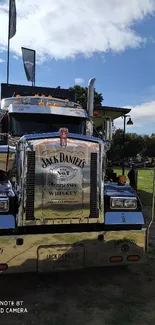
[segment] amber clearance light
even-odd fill
[[[54,104],[50,103],[47,103],[46,106],[52,106]]]
[[[125,175],[121,175],[120,177],[119,175],[119,182],[123,184],[126,183],[126,176]]]
[[[136,255],[129,255],[127,258],[128,261],[138,261],[140,258],[140,256]]]
[[[44,103],[43,102],[39,102],[39,106],[44,106]]]
[[[94,114],[92,115],[97,116],[99,115],[98,111],[94,111]]]
[[[114,256],[110,257],[110,262],[114,263],[121,262],[122,262],[123,258],[122,256]]]

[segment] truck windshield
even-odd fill
[[[61,127],[65,127],[68,128],[69,132],[72,133],[80,134],[84,134],[85,130],[85,119],[77,117],[67,116],[54,115],[44,114],[30,114],[22,113],[24,114],[15,113],[11,113],[9,116],[9,133],[14,136],[20,137],[26,134],[46,133],[53,132],[58,132]]]

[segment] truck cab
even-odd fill
[[[50,99],[52,98],[37,96],[39,97],[27,97],[27,103],[25,103],[25,97],[16,98],[8,99],[3,99],[1,103],[1,113],[4,114],[3,119],[3,131],[6,128],[7,133],[13,138],[19,138],[27,134],[34,134],[54,132],[58,132],[61,127],[67,127],[70,133],[85,134],[85,126],[86,115],[84,111],[80,105],[76,104],[72,104],[64,100]],[[73,110],[77,110],[76,114],[71,114]],[[70,116],[66,115],[70,112]],[[64,115],[61,114],[64,113]]]
[[[0,186],[0,202],[2,206],[0,213],[0,245],[3,238],[4,248],[3,262],[6,266],[6,272],[40,271],[38,272],[72,269],[94,266],[129,264],[136,261],[141,262],[145,256],[146,246],[146,239],[148,235],[140,200],[132,188],[128,185],[106,177],[106,153],[109,148],[112,135],[112,117],[110,112],[101,112],[95,117],[94,110],[94,77],[88,83],[88,98],[87,109],[74,101],[74,95],[69,90],[59,89],[42,89],[38,87],[28,89],[28,86],[2,85],[2,93],[0,124],[1,129],[0,146],[0,169],[1,173]],[[5,263],[12,252],[12,247],[16,247],[16,253],[9,263]],[[123,254],[123,245],[128,247],[128,255]],[[31,242],[32,250],[25,253]],[[20,258],[17,252],[21,253]],[[97,130],[101,128],[101,133]]]

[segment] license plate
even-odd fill
[[[69,270],[83,268],[84,264],[84,248],[82,244],[78,244],[80,245],[58,245],[44,246],[40,246],[38,249],[38,272],[48,272],[60,270]]]

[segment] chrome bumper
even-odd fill
[[[128,265],[132,263],[141,263],[145,261],[146,246],[147,240],[147,229],[141,229],[143,230],[121,231],[111,231],[103,233],[95,232],[84,233],[46,234],[11,236],[0,236],[0,252],[1,258],[0,269],[5,268],[5,264],[9,267],[1,273],[39,272],[52,272],[70,270],[92,267],[106,266],[111,265]],[[139,256],[139,260],[131,260],[132,255]]]

